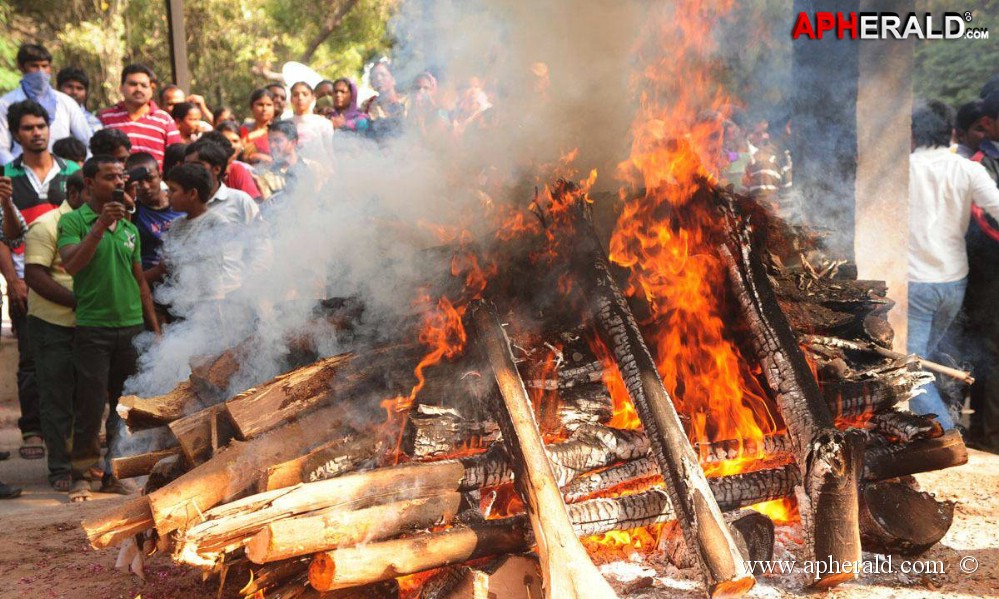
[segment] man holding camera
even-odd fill
[[[9,193],[3,193],[0,200],[15,207],[29,225],[41,216],[62,204],[66,196],[66,178],[79,168],[75,163],[63,161],[49,151],[50,118],[47,110],[33,99],[11,104],[7,112],[7,125],[14,139],[22,149],[22,154],[4,167],[3,174]],[[28,289],[24,280],[24,248],[20,244],[13,249],[0,244],[0,271],[6,280],[8,292],[8,310],[18,342],[19,357],[17,379],[21,415],[19,422],[23,443],[19,454],[26,459],[42,459],[45,455],[38,389],[33,353],[30,346],[27,322],[28,310]]]
[[[105,402],[110,402],[110,413],[107,424],[108,447],[113,449],[120,420],[115,409],[126,379],[136,370],[137,353],[132,341],[143,329],[143,321],[158,336],[159,330],[150,291],[143,275],[138,230],[126,217],[136,204],[124,190],[125,171],[123,166],[114,156],[98,155],[89,159],[83,166],[84,186],[89,199],[78,210],[65,214],[58,223],[58,246],[65,270],[72,276],[76,306],[76,328],[73,356],[77,376],[76,389],[77,405],[71,456],[73,482],[69,493],[72,502],[90,499],[90,479],[99,474],[100,451],[99,432]],[[121,493],[120,485],[108,471],[102,474],[102,489]]]

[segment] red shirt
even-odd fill
[[[165,111],[159,109],[155,103],[151,101],[147,113],[135,120],[130,118],[123,102],[99,112],[98,117],[104,126],[122,130],[127,134],[132,144],[132,153],[146,152],[154,156],[162,169],[165,148],[169,145],[182,142],[181,138],[174,121]]]
[[[249,168],[241,162],[237,161],[233,161],[227,168],[225,183],[228,187],[246,192],[253,200],[258,201],[261,199],[262,195],[253,179]]]

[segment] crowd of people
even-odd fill
[[[438,105],[436,77],[427,72],[416,77],[411,90],[399,89],[386,60],[376,64],[369,75],[376,95],[362,100],[355,82],[347,78],[309,82],[270,83],[250,93],[245,122],[227,107],[210,108],[204,98],[172,84],[163,85],[145,64],[129,64],[122,69],[118,104],[92,113],[87,104],[92,81],[83,70],[69,66],[58,71],[52,88],[52,55],[40,44],[23,44],[15,57],[23,78],[15,89],[0,98],[0,199],[2,223],[0,270],[7,284],[8,311],[18,345],[17,387],[20,406],[21,458],[47,460],[49,483],[75,501],[88,500],[93,490],[128,494],[134,489],[114,477],[101,446],[113,447],[121,425],[116,406],[126,380],[137,369],[136,337],[145,330],[158,336],[163,325],[187,318],[194,310],[223,319],[222,302],[239,292],[244,278],[268,268],[270,257],[266,224],[267,216],[283,210],[290,195],[318,189],[335,169],[334,156],[348,138],[378,143],[412,130],[424,135],[460,135],[485,121],[490,104],[478,81],[469,82],[452,111]],[[21,490],[0,482],[0,498],[16,497]]]
[[[139,63],[122,69],[118,104],[93,113],[87,108],[91,81],[85,72],[72,66],[59,70],[52,88],[52,56],[42,45],[24,44],[16,55],[22,78],[17,88],[0,98],[0,218],[0,272],[6,281],[8,310],[19,351],[17,378],[23,459],[47,459],[49,483],[75,501],[87,500],[93,490],[129,494],[134,489],[114,477],[101,446],[112,447],[121,425],[116,406],[127,378],[137,369],[136,337],[188,317],[195,308],[224,320],[223,302],[240,292],[244,279],[270,268],[267,223],[296,192],[317,191],[336,170],[335,157],[348,139],[376,144],[410,133],[428,138],[455,139],[492,127],[492,102],[481,81],[470,79],[452,96],[442,98],[434,74],[419,73],[408,88],[399,87],[387,61],[376,62],[369,73],[374,95],[364,99],[351,79],[270,83],[250,93],[242,122],[229,107],[210,107],[203,97],[159,82],[153,70]],[[955,125],[947,107],[934,103],[913,113],[912,221],[909,352],[931,355],[963,307],[968,325],[986,330],[973,350],[986,371],[999,364],[999,331],[988,317],[999,238],[999,227],[987,217],[999,215],[999,89],[986,89],[982,100],[960,107]],[[699,120],[717,134],[708,161],[720,181],[784,213],[795,212],[789,122],[706,113]],[[981,376],[979,432],[982,446],[999,449],[999,376]],[[915,412],[936,414],[946,428],[954,426],[950,411],[932,384],[911,403]],[[0,482],[0,498],[16,497],[21,491]],[[970,221],[973,225],[966,254],[964,238]]]

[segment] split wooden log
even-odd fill
[[[126,479],[135,477],[148,475],[159,461],[164,458],[181,454],[179,448],[172,448],[170,449],[160,450],[129,456],[117,458],[112,458],[111,463],[112,471],[115,477],[119,479]]]
[[[727,511],[769,500],[793,495],[794,487],[801,483],[797,465],[789,464],[782,467],[765,469],[753,472],[707,479],[721,510]],[[563,494],[568,502],[577,502],[594,495],[622,488],[640,487],[643,482],[661,485],[661,477],[653,459],[646,457],[583,476],[564,489]]]
[[[606,254],[593,226],[588,202],[578,197],[572,199],[574,235],[570,244],[574,274],[588,300],[590,313],[600,338],[613,356],[650,441],[654,456],[666,481],[666,487],[678,512],[686,543],[696,552],[709,596],[742,596],[756,583],[746,568],[711,492],[696,455],[689,443],[677,412],[662,383],[655,364],[632,313],[611,273]],[[560,191],[567,199],[578,192],[564,188]]]
[[[871,352],[889,358],[898,360],[915,359],[923,368],[961,381],[969,385],[973,384],[975,380],[970,372],[953,368],[931,361],[919,356],[913,356],[893,351],[872,343],[865,343],[827,336],[807,335],[802,338],[803,343],[811,345],[823,345],[857,351]]]
[[[293,419],[330,399],[334,377],[342,375],[355,358],[355,354],[347,353],[323,359],[275,378],[261,386],[250,389],[225,402],[224,406],[229,420],[233,423],[238,438],[245,440],[272,429],[281,424]]]
[[[241,597],[245,597],[268,591],[275,588],[283,586],[303,575],[307,575],[309,559],[292,559],[281,562],[270,563],[260,567],[250,569],[250,577],[247,582],[238,592]]]
[[[766,435],[762,439],[724,440],[707,443],[695,443],[694,448],[702,463],[714,463],[738,458],[755,456],[761,458],[773,459],[785,455],[789,456],[792,452],[787,435]]]
[[[163,535],[201,521],[203,512],[215,506],[241,496],[254,487],[262,471],[269,465],[289,460],[309,452],[317,442],[316,438],[317,430],[325,434],[349,431],[343,430],[340,409],[336,407],[317,409],[306,422],[294,422],[247,442],[235,441],[211,460],[200,465],[166,486],[149,495],[149,502],[158,532]]]
[[[755,248],[751,228],[737,216],[734,200],[730,199],[723,211],[729,238],[719,246],[719,252],[726,264],[734,297],[749,331],[750,341],[786,425],[797,462],[803,469],[803,489],[798,498],[807,545],[813,558],[820,561],[830,559],[838,563],[855,563],[861,559],[856,481],[861,463],[862,441],[835,428],[832,414],[820,391],[788,322],[778,305],[776,295],[759,254],[765,250]],[[856,578],[856,572],[826,574],[816,580],[815,586],[825,588]]]
[[[184,381],[167,394],[148,398],[144,398],[133,395],[120,397],[116,410],[119,415],[126,423],[131,430],[141,430],[165,425],[188,414],[203,408],[204,406],[193,385],[190,381]]]
[[[923,383],[919,377],[908,377],[903,375],[887,374],[883,377],[866,380],[820,380],[819,384],[822,394],[834,417],[845,418],[888,410],[910,398],[912,391]]]
[[[119,544],[123,541],[153,527],[154,523],[147,496],[138,496],[126,500],[120,503],[113,508],[83,521],[82,526],[92,546],[96,549],[100,549]]]
[[[415,353],[417,345],[402,344],[372,349],[361,354],[341,354],[286,373],[230,399],[223,404],[204,409],[172,423],[170,427],[178,439],[186,457],[194,464],[200,464],[209,458],[213,449],[220,447],[233,437],[248,440],[285,423],[296,419],[323,404],[331,404],[334,397],[352,397],[363,392],[371,384],[383,389],[388,388],[380,398],[402,390],[401,377],[385,376],[387,367],[407,362]],[[375,410],[377,401],[353,403],[354,416],[359,420],[367,416],[366,410]]]
[[[726,515],[726,520],[732,530],[744,558],[752,563],[770,562],[773,557],[775,538],[775,527],[773,521],[768,517],[758,512],[746,509],[731,513]]]
[[[597,598],[617,598],[616,594],[594,565],[574,532],[544,447],[527,391],[516,367],[507,336],[492,307],[480,303],[473,308],[472,317],[477,335],[477,341],[493,372],[502,400],[497,410],[497,417],[514,475],[514,485],[525,504],[537,545],[544,596],[550,599]]]
[[[334,590],[357,586],[458,563],[463,563],[477,558],[525,551],[528,547],[526,540],[530,534],[530,525],[526,518],[487,521],[471,526],[458,526],[442,532],[422,534],[407,538],[354,546],[317,554],[309,567],[309,583],[318,590]]]
[[[403,440],[403,450],[409,455],[421,460],[454,453],[469,446],[488,446],[498,438],[498,428],[494,421],[470,418],[458,408],[420,404],[411,413],[407,423],[407,430]],[[549,428],[572,432],[584,426],[590,426],[608,422],[613,415],[613,402],[603,382],[595,383],[584,383],[560,390],[557,402],[546,402],[546,406],[557,403],[557,409],[552,410],[554,419],[558,422]]]
[[[294,486],[300,483],[335,477],[357,469],[375,456],[380,445],[379,439],[371,436],[352,436],[334,440],[323,444],[304,455],[276,465],[269,466],[256,487],[257,493]],[[317,472],[322,472],[318,478]]]
[[[410,412],[407,424],[407,429],[403,439],[403,450],[406,454],[418,459],[425,459],[453,453],[463,447],[477,447],[488,446],[498,438],[498,429],[495,423],[475,420],[464,417],[457,409],[421,404]]]
[[[457,525],[440,532],[426,533],[405,538],[341,548],[317,554],[310,568],[310,581],[319,588],[343,588],[466,562],[473,559],[527,551],[533,543],[530,524],[525,514],[516,516]],[[651,489],[644,492],[617,498],[600,498],[565,506],[576,535],[581,537],[601,534],[615,530],[625,530],[674,520],[677,516],[670,504],[670,499],[663,489]],[[765,483],[755,482],[738,485],[750,492],[762,492],[757,497],[744,496],[739,503],[749,505],[774,498],[788,484],[782,480],[775,489],[765,489]],[[739,476],[763,479],[772,477],[758,472]]]
[[[216,450],[226,445],[234,438],[235,430],[225,412],[223,405],[214,405],[190,415],[170,422],[168,426],[180,446],[182,453],[189,464],[196,466],[208,461],[214,454]]]
[[[464,466],[457,460],[430,464],[416,463],[346,475],[336,478],[258,494],[225,504],[204,513],[203,520],[187,529],[178,541],[177,556],[186,563],[213,563],[226,551],[238,547],[268,524],[290,517],[309,514],[322,510],[355,510],[416,497],[426,497],[454,491],[464,472]]]
[[[324,510],[305,516],[280,519],[265,526],[246,543],[246,555],[252,562],[260,564],[326,551],[338,547],[383,540],[412,530],[429,528],[437,524],[451,521],[457,514],[462,494],[452,491],[354,510],[336,508]]]
[[[921,554],[941,540],[952,525],[955,503],[937,501],[932,495],[915,490],[903,482],[888,481],[865,484],[861,492],[861,535],[865,550],[881,553],[913,556]]]
[[[239,372],[241,365],[245,359],[246,352],[252,352],[257,340],[250,338],[233,348],[214,356],[201,356],[193,358],[190,363],[191,373],[189,380],[198,393],[217,402],[227,396],[231,380]]]

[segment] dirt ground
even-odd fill
[[[79,525],[83,519],[125,499],[117,496],[95,494],[95,501],[85,504],[67,504],[64,494],[53,493],[45,482],[44,461],[25,461],[15,455],[20,439],[16,429],[18,410],[13,385],[16,350],[6,332],[0,344],[0,449],[14,452],[10,460],[0,462],[0,480],[25,488],[23,498],[0,501],[0,598],[62,599],[96,598],[123,599],[214,599],[219,596],[217,581],[201,582],[198,572],[175,565],[163,556],[155,556],[146,564],[147,583],[114,569],[117,549],[93,550]],[[827,593],[834,598],[895,599],[999,597],[999,456],[972,451],[969,463],[958,468],[916,476],[924,490],[958,503],[953,526],[944,540],[918,560],[940,563],[942,573],[916,577],[898,572],[868,576]],[[644,564],[620,562],[601,567],[625,598],[643,599],[655,597],[703,597],[694,571],[678,572],[667,567],[657,571]],[[793,575],[762,577],[749,596],[762,598],[802,596],[805,576],[800,570]],[[780,530],[779,538],[794,536],[794,530]],[[787,555],[781,546],[776,554]],[[232,597],[229,589],[221,597]]]

